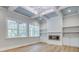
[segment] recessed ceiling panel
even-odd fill
[[[79,6],[72,6],[67,8],[66,8],[62,10],[62,12],[64,16],[69,15],[75,14],[79,12]]]
[[[44,17],[49,19],[50,18],[58,16],[59,15],[55,12],[50,12],[52,13],[47,13],[49,14],[44,15]]]
[[[15,9],[15,13],[16,12],[23,15],[30,17],[34,15],[33,13],[29,11],[24,9],[25,8],[19,7]]]
[[[34,10],[38,12],[39,13],[37,14],[42,13],[48,10],[52,9],[53,11],[54,7],[55,6],[28,6],[30,7],[34,9]]]

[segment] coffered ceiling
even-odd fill
[[[74,13],[78,13],[79,11],[79,6],[1,6],[11,11],[24,15],[28,17],[29,17],[41,20],[45,19],[49,19],[53,17],[58,16],[57,11],[61,11],[64,16],[67,15],[73,14]]]

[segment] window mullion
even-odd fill
[[[29,24],[27,22],[27,28],[26,26],[27,33],[27,37],[29,37]]]
[[[17,23],[17,35],[19,38],[19,23]]]

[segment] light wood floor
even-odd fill
[[[79,48],[72,47],[66,46],[61,46],[51,45],[44,43],[36,43],[36,44],[25,46],[17,48],[4,51],[5,52],[79,52]]]

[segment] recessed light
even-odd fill
[[[71,10],[68,10],[68,12],[71,12]]]

